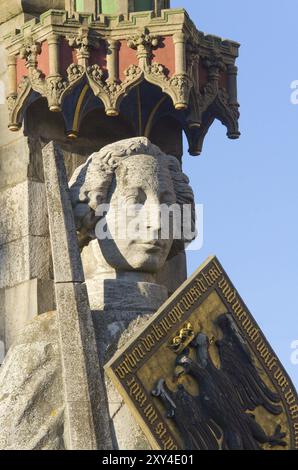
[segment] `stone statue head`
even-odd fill
[[[186,240],[181,229],[181,238],[174,237],[171,227],[166,238],[162,236],[160,210],[162,206],[170,206],[175,205],[181,207],[187,205],[190,209],[193,228],[195,216],[193,192],[190,187],[188,178],[183,174],[179,161],[174,157],[165,154],[145,137],[138,137],[125,140],[106,146],[99,151],[91,155],[86,162],[76,170],[70,181],[70,191],[80,246],[83,247],[97,237],[102,254],[106,262],[117,271],[137,271],[151,273],[157,273],[163,266],[166,260],[183,250]],[[128,223],[134,223],[140,213],[149,215],[141,236],[119,236],[119,228]],[[99,226],[106,228],[109,233],[109,237],[99,237],[97,230]]]

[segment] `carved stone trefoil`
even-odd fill
[[[150,34],[147,28],[142,28],[137,34],[129,38],[127,42],[128,46],[129,47],[137,51],[137,55],[139,62],[139,66],[142,70],[146,71],[150,65],[152,58],[152,51],[158,48],[161,43],[161,38],[158,36],[154,36]]]

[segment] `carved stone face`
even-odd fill
[[[135,137],[110,144],[91,155],[85,163],[76,169],[70,181],[70,193],[80,248],[84,248],[91,242],[96,253],[97,273],[106,273],[114,271],[113,274],[129,272],[129,277],[133,278],[133,272],[153,276],[161,271],[167,261],[184,250],[185,243],[190,242],[194,237],[195,215],[194,196],[187,177],[181,170],[181,165],[175,157],[165,154],[145,137]]]
[[[135,155],[124,160],[116,171],[116,177],[113,185],[109,211],[105,219],[107,228],[112,236],[107,239],[99,240],[101,251],[107,263],[119,271],[129,271],[133,270],[150,273],[156,273],[162,268],[170,252],[173,242],[171,230],[168,239],[161,239],[161,223],[160,210],[162,204],[171,205],[176,203],[176,197],[171,176],[167,167],[162,164],[161,160],[147,155]],[[142,232],[135,236],[127,236],[119,235],[121,227],[125,224],[128,232],[131,233],[131,228],[135,226],[137,218],[141,216],[142,220],[149,222],[142,226]]]

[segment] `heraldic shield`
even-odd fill
[[[182,285],[158,311],[142,330],[107,364],[106,371],[125,400],[153,448],[157,450],[276,450],[298,449],[298,400],[296,391],[287,374],[216,257],[211,257]]]

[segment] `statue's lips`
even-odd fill
[[[146,251],[151,252],[159,251],[164,249],[165,247],[165,242],[160,240],[157,240],[153,241],[139,242],[138,245],[143,247],[146,248]]]

